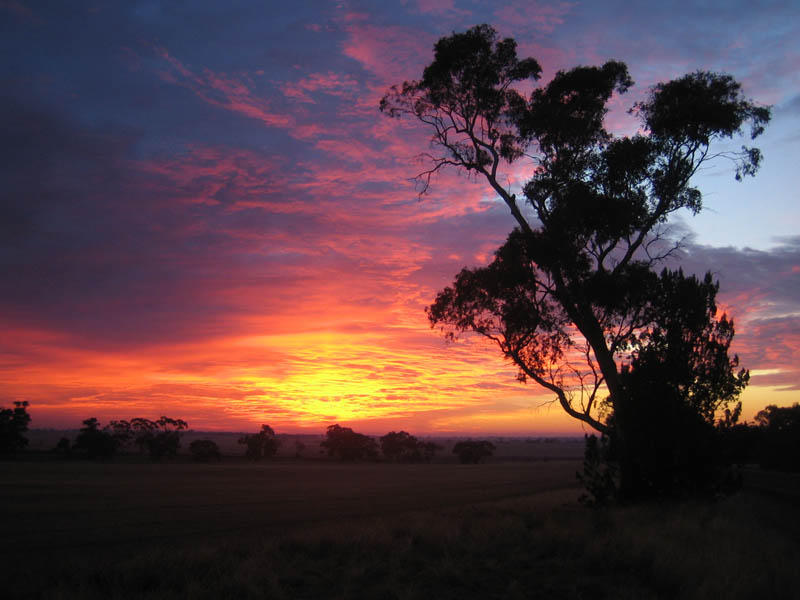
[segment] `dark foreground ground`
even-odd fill
[[[800,522],[795,499],[754,488],[718,501],[597,510],[587,510],[576,504],[575,461],[511,462],[472,466],[449,464],[415,465],[364,464],[354,465],[292,460],[266,464],[104,463],[45,460],[0,463],[1,597],[86,598],[682,598],[796,598],[800,587]]]

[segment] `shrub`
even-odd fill
[[[457,455],[461,464],[476,464],[485,458],[492,456],[496,447],[490,442],[485,440],[481,441],[473,441],[461,441],[455,444],[453,448],[453,453]]]
[[[208,462],[221,460],[221,453],[219,447],[214,441],[207,439],[201,439],[190,442],[189,449],[193,459],[198,462]]]

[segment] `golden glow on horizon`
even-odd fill
[[[265,422],[285,431],[322,429],[333,422],[357,423],[366,428],[402,429],[429,432],[478,432],[527,434],[582,433],[581,424],[564,415],[558,406],[548,404],[549,396],[533,384],[523,385],[515,381],[513,367],[503,361],[489,344],[477,339],[445,345],[432,330],[395,325],[382,331],[351,333],[345,324],[338,329],[269,336],[240,336],[188,346],[153,348],[125,355],[50,347],[46,359],[31,367],[7,369],[1,373],[11,398],[29,398],[35,426],[77,427],[82,419],[95,415],[102,420],[166,414],[186,419],[196,429],[249,429]],[[749,420],[768,403],[785,404],[797,399],[795,392],[752,384],[743,394],[744,418]],[[753,370],[754,377],[778,373],[779,369]]]

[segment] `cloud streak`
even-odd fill
[[[461,267],[486,263],[512,226],[512,219],[483,186],[453,172],[443,172],[422,201],[411,178],[423,168],[415,157],[428,146],[427,133],[413,123],[387,119],[376,106],[388,86],[420,75],[439,36],[482,22],[492,22],[545,63],[546,78],[557,69],[614,58],[627,59],[642,87],[690,68],[728,69],[745,80],[749,92],[779,105],[784,138],[800,131],[796,92],[796,30],[779,2],[756,14],[733,5],[722,14],[697,14],[690,28],[665,15],[663,31],[654,31],[649,13],[630,6],[613,18],[593,6],[507,2],[492,6],[449,0],[405,2],[386,8],[359,9],[352,3],[289,7],[272,14],[246,6],[139,7],[75,5],[69,20],[61,8],[6,2],[15,23],[0,25],[4,55],[18,58],[0,63],[0,126],[4,133],[0,148],[0,266],[0,379],[5,400],[31,399],[35,426],[75,426],[86,417],[181,416],[195,428],[250,429],[266,421],[283,430],[315,430],[338,420],[378,433],[393,427],[416,431],[579,432],[536,388],[515,382],[515,369],[479,339],[447,345],[425,320],[424,308]],[[771,248],[711,247],[698,235],[686,249],[683,268],[700,273],[711,268],[722,282],[720,301],[737,320],[736,350],[755,375],[746,397],[746,414],[796,391],[800,353],[800,241],[789,237]],[[753,30],[719,43],[719,24],[738,24],[752,19]],[[619,100],[610,120],[619,132],[630,126],[622,115],[634,95]],[[778,75],[769,81],[747,58],[753,50]],[[763,44],[767,29],[778,23],[783,49]],[[528,174],[519,166],[509,171],[509,183],[520,186]],[[761,197],[764,212],[792,202]],[[781,223],[798,218],[795,209],[781,214]],[[776,179],[769,190],[789,188]]]

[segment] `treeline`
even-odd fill
[[[726,413],[715,428],[715,443],[718,460],[726,464],[756,464],[768,469],[800,471],[800,403],[788,407],[768,406],[757,414],[753,423],[738,423],[740,408]],[[104,426],[94,417],[84,420],[74,442],[64,436],[53,450],[64,456],[106,459],[125,451],[134,451],[156,460],[177,456],[182,436],[189,427],[185,420],[162,416],[158,419],[136,418],[129,420],[113,420]],[[422,440],[404,431],[392,431],[376,439],[335,423],[328,427],[320,445],[329,456],[344,461],[382,460],[399,463],[428,463],[444,448],[435,442]],[[29,443],[26,436],[31,420],[27,402],[14,402],[13,408],[0,408],[0,455],[10,455],[25,449]],[[270,425],[263,425],[258,433],[243,435],[238,441],[244,448],[244,457],[255,461],[275,456],[282,442]],[[462,464],[478,463],[494,454],[495,446],[487,440],[464,440],[456,443],[452,450]],[[219,460],[223,455],[215,441],[208,439],[197,439],[189,444],[189,454],[197,461]],[[588,447],[587,462],[591,477],[584,476],[584,483],[589,487],[602,484],[603,473],[592,473],[592,455],[602,452],[595,438],[595,448]],[[299,457],[306,446],[297,440],[295,456]]]
[[[185,420],[162,416],[155,420],[140,417],[127,420],[112,420],[104,426],[96,417],[85,419],[74,441],[62,436],[53,451],[65,457],[96,459],[109,459],[121,452],[134,451],[156,460],[176,456],[181,446],[181,438],[189,426]],[[399,463],[429,463],[443,447],[435,442],[421,440],[405,431],[392,431],[377,439],[357,432],[350,428],[336,424],[328,427],[321,446],[328,456],[344,461],[382,460]],[[28,441],[24,434],[28,429],[31,418],[27,411],[28,402],[15,402],[13,409],[0,409],[0,454],[12,454],[27,447]],[[264,423],[258,433],[243,435],[237,442],[244,446],[244,457],[254,461],[275,456],[281,443],[272,427]],[[466,440],[457,442],[452,450],[463,464],[475,464],[493,455],[495,447],[491,442]],[[217,443],[209,439],[196,439],[189,444],[189,453],[195,461],[206,462],[222,459],[222,453]],[[295,441],[296,457],[300,457],[305,445],[299,441]]]
[[[770,405],[758,413],[753,424],[740,424],[736,422],[738,415],[729,413],[719,424],[718,433],[723,457],[731,464],[758,464],[763,468],[800,472],[800,402],[786,408]]]

